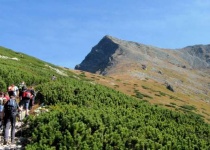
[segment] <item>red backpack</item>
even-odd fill
[[[23,91],[22,97],[25,98],[30,99],[32,96],[31,92],[27,90],[25,91]]]

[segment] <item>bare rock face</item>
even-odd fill
[[[184,48],[180,50],[182,53],[181,57],[187,61],[192,67],[197,69],[200,68],[210,68],[210,45],[197,45],[193,46],[189,46]]]
[[[93,47],[91,51],[85,58],[82,62],[82,63],[76,66],[75,69],[77,70],[81,70],[89,72],[94,73],[98,72],[99,74],[103,74],[108,66],[111,66],[113,62],[112,61],[112,55],[115,53],[119,46],[115,43],[112,41],[111,37],[107,36],[105,36],[97,45]]]
[[[75,70],[81,70],[93,73],[96,73],[104,75],[109,74],[112,70],[116,69],[115,67],[120,64],[123,65],[132,63],[141,64],[146,64],[150,63],[154,66],[168,67],[168,63],[176,66],[181,67],[184,69],[189,68],[197,69],[204,68],[210,68],[210,45],[201,45],[189,46],[182,49],[173,50],[171,49],[165,49],[146,45],[130,41],[126,41],[122,40],[109,36],[105,36],[97,45],[93,47],[91,51],[80,64],[75,66]]]
[[[141,64],[143,65],[153,61],[153,63],[158,64],[167,60],[171,62],[171,63],[178,64],[182,65],[182,61],[180,61],[174,56],[174,52],[170,51],[171,54],[168,54],[168,51],[163,49],[134,42],[121,40],[110,36],[105,36],[97,45],[93,47],[91,51],[80,64],[75,66],[76,71],[77,70],[81,70],[93,73],[96,73],[104,75],[108,74],[117,68],[118,65],[127,65],[128,68],[130,66],[127,64],[135,63]]]

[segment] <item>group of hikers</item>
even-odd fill
[[[4,145],[10,144],[9,143],[9,137],[11,137],[11,144],[15,144],[15,128],[17,116],[20,114],[22,114],[23,111],[25,111],[25,117],[29,116],[29,110],[33,107],[36,94],[36,93],[33,87],[28,88],[23,80],[17,87],[15,84],[13,84],[8,87],[6,92],[0,92],[0,116],[1,126],[3,127]],[[20,121],[22,120],[22,116],[19,116]],[[11,132],[11,133],[8,132],[12,131]],[[11,127],[11,131],[10,129]]]

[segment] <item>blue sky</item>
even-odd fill
[[[109,0],[79,0],[75,1],[67,0],[0,0],[0,46],[12,49],[12,50],[25,53],[56,65],[67,67],[72,69],[84,59],[86,55],[90,52],[92,47],[96,45],[105,35],[110,35],[125,40],[151,45],[158,47],[175,49],[176,48],[182,48],[186,46],[200,44],[210,44],[210,0],[121,0],[117,1]]]

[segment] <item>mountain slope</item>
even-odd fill
[[[101,85],[89,80],[85,76],[86,73],[76,74],[70,70],[52,65],[24,54],[24,61],[18,57],[18,53],[7,49],[0,50],[1,54],[7,58],[19,58],[19,61],[11,61],[7,59],[1,59],[0,67],[4,67],[4,72],[2,69],[0,73],[3,82],[7,83],[9,80],[14,82],[19,75],[22,75],[21,81],[29,81],[26,83],[34,83],[36,90],[39,90],[36,100],[44,104],[48,111],[44,111],[36,117],[32,115],[24,120],[28,127],[23,129],[23,133],[24,137],[28,138],[25,149],[85,149],[174,149],[209,149],[210,141],[210,125],[204,122],[204,118],[191,110],[195,107],[184,106],[190,110],[184,113],[166,109],[161,106],[148,104],[146,100],[140,99],[141,94],[137,92],[138,97],[134,98],[123,93]],[[8,71],[15,70],[15,75],[8,77]],[[57,80],[51,80],[51,72],[57,76]],[[27,73],[24,76],[21,72]]]
[[[146,45],[135,42],[122,40],[109,36],[105,36],[97,45],[93,47],[91,51],[79,65],[75,66],[75,69],[80,70],[86,71],[94,73],[106,74],[110,72],[105,70],[109,70],[109,67],[112,67],[114,64],[129,61],[127,62],[144,63],[153,63],[153,65],[162,65],[170,63],[177,66],[197,69],[200,68],[208,68],[210,64],[210,58],[209,60],[210,50],[210,45],[201,45],[189,46],[182,49],[177,50],[165,49]]]
[[[63,69],[62,68],[30,56],[24,54],[19,52],[16,52],[12,50],[2,47],[0,47],[0,60],[1,68],[0,66],[1,81],[2,83],[0,88],[5,90],[9,85],[14,84],[12,83],[18,84],[24,80],[27,84],[28,85],[32,85],[41,84],[39,83],[50,81],[53,74],[56,74],[56,76],[67,76],[67,72]]]
[[[197,45],[193,46],[189,46],[184,48],[180,50],[183,54],[182,55],[183,59],[187,60],[190,65],[194,68],[201,69],[199,68],[207,69],[205,68],[210,68],[210,45]]]
[[[210,45],[203,45],[191,46],[181,49],[176,50],[164,49],[137,43],[135,42],[121,40],[110,36],[105,36],[97,45],[93,47],[91,51],[79,65],[75,66],[75,70],[81,70],[108,76],[126,76],[130,79],[136,78],[141,80],[150,79],[162,84],[166,83],[173,86],[174,90],[188,95],[192,95],[192,99],[198,100],[202,100],[208,102],[210,101],[209,96],[210,98],[210,82],[209,67],[210,63],[209,61],[210,49]]]

